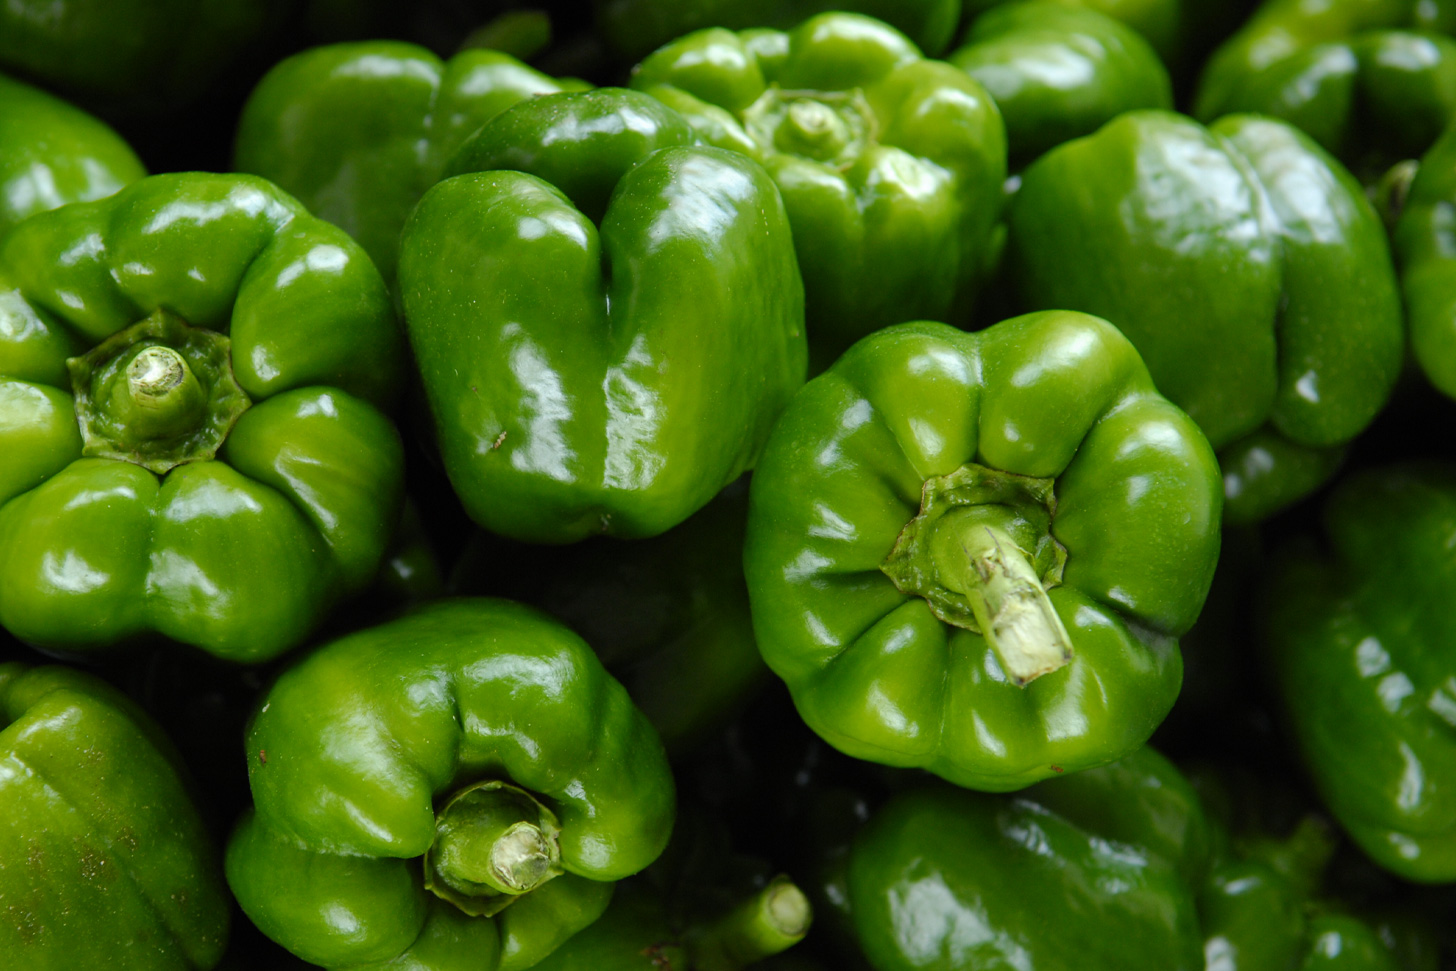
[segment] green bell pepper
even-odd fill
[[[787,217],[773,183],[759,165],[736,153],[699,146],[689,122],[651,97],[619,89],[545,96],[519,104],[488,123],[462,146],[447,168],[448,178],[427,192],[403,229],[399,280],[406,320],[446,470],[471,519],[496,533],[533,542],[572,542],[600,532],[632,539],[660,534],[685,519],[753,464],[779,411],[802,381],[806,365],[802,291]]]
[[[854,842],[848,868],[849,907],[861,946],[878,971],[936,968],[948,971],[1065,971],[1112,967],[1125,971],[1201,971],[1205,964],[1194,890],[1207,862],[1209,831],[1197,795],[1171,764],[1146,747],[1116,764],[1043,783],[1012,798],[937,786],[899,794],[876,814]]]
[[[877,18],[909,36],[916,45],[933,56],[947,49],[961,18],[962,0],[595,0],[598,28],[609,45],[626,60],[634,61],[666,43],[700,29],[714,27],[736,30],[760,27],[786,30],[817,14],[832,11],[851,12]]]
[[[160,731],[131,702],[98,679],[67,668],[0,664],[0,935],[0,965],[28,971],[210,969],[220,960],[227,941],[230,910],[217,853],[182,778],[179,760]]]
[[[762,163],[778,185],[788,212],[804,286],[810,340],[819,371],[855,340],[873,331],[910,318],[968,321],[976,292],[999,256],[999,221],[1006,168],[1006,133],[997,107],[980,84],[944,62],[926,60],[908,38],[884,24],[860,15],[833,13],[812,18],[790,32],[703,30],[659,49],[634,69],[631,83],[682,113],[708,143],[739,152]]]
[[[1229,766],[1204,766],[1194,770],[1193,780],[1212,819],[1215,862],[1199,896],[1208,967],[1232,971],[1316,971],[1419,971],[1430,966],[1420,953],[1406,952],[1407,962],[1396,957],[1400,948],[1411,943],[1412,928],[1381,927],[1351,912],[1347,902],[1327,895],[1330,865],[1340,845],[1328,821],[1305,811],[1304,794],[1268,782],[1245,770],[1230,773]],[[1291,811],[1304,814],[1291,825],[1286,821]]]
[[[946,59],[967,72],[991,94],[1005,122],[1012,165],[1023,165],[1057,144],[1091,133],[1123,112],[1141,108],[1170,109],[1174,101],[1169,73],[1147,41],[1133,29],[1097,11],[1045,0],[996,6],[976,19],[961,46]]]
[[[683,523],[657,538],[627,542],[606,538],[591,539],[569,548],[512,543],[479,531],[456,563],[451,586],[455,593],[506,596],[545,610],[586,640],[652,724],[672,757],[684,755],[728,723],[761,685],[768,674],[754,641],[746,587],[741,567],[748,489],[735,484]]]
[[[0,69],[24,76],[110,113],[156,113],[196,100],[266,33],[283,7],[271,0],[94,0],[48,0],[43,5],[12,3],[0,4]]]
[[[70,203],[102,198],[147,175],[143,165],[123,139],[102,121],[40,90],[0,75],[0,164],[0,235],[24,217]]]
[[[87,652],[155,632],[236,661],[263,661],[303,641],[338,597],[362,588],[373,578],[400,515],[403,453],[397,432],[383,413],[401,383],[402,344],[383,281],[358,245],[264,180],[246,176],[179,174],[148,177],[108,198],[31,216],[0,238],[0,455],[0,550],[0,623],[24,640],[49,649]]]
[[[226,849],[227,880],[245,912],[265,934],[306,960],[332,968],[419,967],[507,971],[529,967],[603,913],[614,882],[650,864],[666,845],[674,813],[674,786],[663,750],[652,729],[583,641],[544,615],[506,600],[439,601],[405,617],[325,645],[283,673],[255,710],[244,741],[255,808],[241,819]]]
[[[1177,69],[1192,56],[1211,31],[1215,31],[1234,15],[1238,4],[1229,0],[1052,0],[1062,6],[1088,10],[1108,16],[1132,28],[1148,42],[1170,69]],[[966,0],[967,13],[973,18],[992,8],[1020,4],[1026,0]]]
[[[1137,346],[1160,391],[1190,414],[1219,452],[1225,479],[1227,520],[1237,523],[1258,521],[1307,494],[1332,474],[1345,443],[1361,432],[1385,404],[1399,372],[1403,353],[1402,315],[1398,287],[1383,227],[1354,178],[1306,136],[1281,122],[1246,116],[1225,117],[1209,129],[1175,113],[1144,111],[1125,114],[1091,136],[1058,146],[1027,169],[1011,205],[1008,262],[1020,298],[1032,307],[1069,307],[1105,316]]]
[[[1221,489],[1214,455],[1193,421],[1157,393],[1133,346],[1108,322],[1076,312],[1045,312],[1010,320],[971,335],[933,322],[899,325],[865,339],[795,397],[776,428],[753,480],[744,560],[757,639],[766,663],[787,683],[803,720],[833,746],[852,756],[896,766],[925,768],[959,785],[1001,792],[1122,758],[1145,742],[1177,697],[1182,669],[1176,639],[1194,622],[1209,587],[1218,553]]]
[[[1316,5],[1297,0],[1266,0],[1250,20],[1211,56],[1201,75],[1193,113],[1204,122],[1232,112],[1253,112],[1277,117],[1303,130],[1328,150],[1362,171],[1424,152],[1456,116],[1456,43],[1449,35],[1456,32],[1456,7],[1447,0],[1331,0]]]
[[[1303,760],[1327,806],[1351,837],[1376,863],[1406,879],[1421,882],[1456,882],[1456,634],[1449,609],[1455,565],[1448,542],[1456,515],[1456,472],[1445,466],[1410,465],[1368,470],[1342,481],[1323,510],[1329,555],[1299,549],[1288,553],[1269,581],[1262,631],[1280,692]]]
[[[312,213],[345,229],[362,245],[388,280],[394,278],[400,231],[408,215],[425,191],[439,180],[450,157],[474,131],[506,108],[531,97],[582,87],[579,82],[559,82],[496,50],[467,50],[445,63],[423,47],[400,42],[375,41],[315,47],[277,63],[260,81],[243,108],[235,143],[234,168],[270,179],[303,202]]]
[[[1452,128],[1422,158],[1418,169],[1408,187],[1391,238],[1400,273],[1413,357],[1431,383],[1447,397],[1456,397],[1456,255],[1452,249],[1448,215],[1456,201],[1456,128]]]

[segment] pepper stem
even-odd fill
[[[471,786],[454,795],[437,814],[435,839],[425,856],[425,886],[472,916],[488,915],[499,912],[516,897],[531,892],[561,873],[558,825],[553,814],[523,790],[491,780]]]
[[[923,484],[921,512],[905,526],[881,568],[902,593],[923,597],[932,613],[944,622],[982,635],[997,657],[1007,678],[1019,688],[1068,664],[1073,656],[1071,640],[1046,592],[1060,583],[1067,554],[1050,531],[1055,513],[1054,481],[1012,474],[969,463],[947,475],[930,478]]]
[[[778,876],[765,887],[722,916],[705,925],[690,936],[689,947],[692,967],[701,971],[733,971],[782,952],[803,939],[812,923],[812,908],[805,894],[786,876]]]
[[[786,123],[780,126],[776,134],[776,141],[782,150],[816,158],[833,159],[841,153],[850,141],[851,135],[848,126],[833,109],[819,101],[801,98],[791,103],[786,111]]]
[[[1072,658],[1071,640],[1027,556],[1005,532],[994,526],[982,525],[968,531],[961,547],[971,569],[962,575],[970,582],[950,585],[966,596],[982,633],[997,656],[1006,675],[1020,687],[1067,664]]]
[[[181,354],[168,346],[150,345],[141,349],[126,367],[125,380],[112,385],[112,411],[136,438],[153,440],[169,438],[183,433],[197,424],[207,404],[207,394]]]

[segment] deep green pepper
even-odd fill
[[[611,47],[627,60],[637,60],[654,49],[688,33],[705,28],[718,27],[735,30],[762,27],[786,30],[817,14],[830,11],[845,11],[877,18],[909,36],[915,44],[933,56],[948,48],[961,16],[962,0],[595,0],[598,27]]]
[[[1453,245],[1449,214],[1456,203],[1456,128],[1452,129],[1425,153],[1405,195],[1399,217],[1392,234],[1392,244],[1399,268],[1408,322],[1412,354],[1430,382],[1448,397],[1456,397],[1456,249]]]
[[[1209,31],[1231,16],[1236,4],[1230,0],[1053,0],[1064,7],[1085,9],[1106,15],[1127,25],[1144,37],[1170,68],[1178,68],[1203,41]],[[1018,4],[1024,0],[966,0],[967,13],[976,18],[990,8]]]
[[[646,95],[617,88],[535,98],[502,113],[465,142],[447,168],[448,178],[427,192],[403,229],[399,281],[409,335],[420,370],[446,471],[469,516],[493,532],[534,542],[571,542],[599,532],[631,539],[655,535],[682,521],[753,464],[781,407],[802,381],[806,365],[802,291],[788,221],[777,190],[761,167],[739,154],[701,145],[683,117]]]
[[[1324,527],[1330,554],[1294,550],[1280,563],[1267,587],[1263,631],[1277,681],[1302,757],[1326,804],[1355,842],[1377,863],[1404,878],[1422,882],[1456,882],[1456,635],[1449,603],[1456,589],[1456,564],[1449,541],[1456,524],[1456,471],[1446,466],[1411,465],[1368,470],[1341,482],[1324,509]]]
[[[586,640],[653,725],[671,756],[681,756],[727,723],[768,676],[756,646],[741,564],[748,495],[746,484],[736,484],[683,523],[659,537],[631,542],[598,537],[569,548],[513,543],[480,531],[471,541],[454,569],[453,592],[507,596],[547,611]]]
[[[1194,621],[1210,585],[1219,546],[1220,483],[1213,453],[1192,421],[1157,392],[1131,344],[1108,322],[1075,312],[1046,312],[1013,319],[972,335],[932,322],[896,326],[864,339],[795,397],[776,428],[753,480],[745,562],[756,637],[766,662],[787,683],[807,724],[848,755],[893,765],[922,767],[960,785],[1000,792],[1113,761],[1143,745],[1177,697],[1182,668],[1176,640]]]
[[[45,4],[9,3],[0,6],[0,69],[26,76],[86,103],[113,112],[159,111],[196,100],[265,33],[283,7],[274,0],[96,0],[47,0]]]
[[[1382,929],[1350,911],[1345,902],[1328,895],[1328,868],[1339,847],[1339,839],[1325,818],[1307,812],[1303,794],[1270,783],[1249,772],[1229,772],[1228,767],[1204,766],[1196,769],[1193,781],[1202,796],[1213,826],[1214,863],[1198,897],[1208,968],[1226,971],[1288,971],[1293,968],[1362,971],[1417,971],[1429,965],[1417,954],[1408,966],[1397,959],[1398,938],[1412,936],[1389,925]],[[1292,825],[1287,821],[1291,812],[1303,814]]]
[[[122,138],[100,120],[40,90],[0,75],[0,164],[0,236],[15,223],[32,214],[71,203],[102,198],[147,175],[143,165]]]
[[[69,669],[0,663],[0,966],[28,971],[209,969],[219,962],[226,944],[230,912],[218,857],[180,773],[180,761],[160,731],[126,698],[96,678]]]
[[[814,17],[790,32],[703,30],[659,49],[634,69],[632,83],[682,113],[708,143],[746,154],[765,166],[784,196],[804,284],[809,335],[820,370],[855,340],[879,328],[911,318],[966,322],[978,289],[999,256],[999,222],[1006,165],[1006,132],[998,109],[981,85],[946,63],[926,59],[908,38],[883,23],[855,14],[833,13]]]
[[[1313,490],[1333,472],[1345,443],[1362,431],[1385,404],[1401,366],[1403,338],[1399,292],[1383,227],[1354,178],[1306,136],[1281,122],[1246,116],[1225,117],[1210,129],[1168,111],[1126,113],[1091,136],[1058,146],[1027,169],[1011,206],[1008,263],[1021,299],[1032,307],[1065,307],[1098,314],[1115,323],[1138,348],[1159,389],[1198,422],[1221,457],[1230,522],[1257,522]]]
[[[424,48],[401,42],[377,41],[320,46],[295,55],[274,66],[251,93],[239,121],[234,158],[234,168],[270,179],[303,202],[312,213],[345,229],[363,246],[388,280],[394,278],[400,231],[408,214],[426,190],[440,179],[449,158],[474,131],[497,114],[525,98],[577,88],[579,83],[559,82],[496,50],[467,50],[445,62]]]
[[[269,183],[251,176],[180,174],[149,177],[106,199],[34,215],[0,237],[0,455],[0,550],[0,623],[25,640],[52,649],[85,652],[153,632],[241,662],[267,659],[302,641],[339,596],[361,589],[374,575],[400,515],[403,455],[399,437],[381,409],[392,401],[401,379],[402,344],[382,279],[359,246]]]
[[[306,960],[332,968],[399,966],[500,971],[529,967],[603,913],[614,882],[647,866],[663,851],[672,825],[675,791],[662,747],[650,726],[583,641],[544,615],[506,600],[441,601],[388,624],[359,632],[320,648],[283,673],[258,706],[246,732],[245,748],[255,807],[240,820],[227,849],[227,880],[246,913],[269,936]]]
[[[903,792],[877,813],[855,841],[849,861],[849,906],[861,945],[878,971],[932,968],[956,971],[1059,971],[1112,968],[1122,971],[1201,971],[1205,965],[1194,890],[1207,862],[1209,831],[1197,795],[1171,764],[1147,747],[1113,765],[1043,783],[1013,798],[939,787]]]
[[[946,58],[967,72],[989,91],[1004,117],[1012,165],[1023,165],[1057,144],[1092,132],[1122,112],[1142,108],[1170,109],[1174,100],[1169,73],[1147,41],[1133,29],[1105,14],[1048,0],[996,6],[974,21],[963,45]]]
[[[1209,58],[1200,80],[1193,113],[1205,122],[1231,112],[1253,112],[1277,117],[1303,130],[1327,149],[1361,170],[1423,153],[1456,116],[1456,43],[1449,35],[1456,32],[1456,5],[1446,0],[1332,0],[1314,5],[1300,0],[1266,0],[1251,19]]]

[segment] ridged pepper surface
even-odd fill
[[[502,113],[465,142],[405,225],[398,276],[405,316],[447,474],[472,519],[496,533],[533,542],[572,542],[598,533],[638,539],[664,532],[696,511],[753,464],[780,410],[803,379],[806,365],[802,290],[787,217],[775,185],[757,163],[736,153],[701,145],[686,119],[647,95],[618,88],[536,97]]]
[[[467,50],[445,62],[423,47],[401,42],[374,41],[318,46],[276,64],[252,91],[239,120],[234,159],[235,169],[268,178],[303,202],[310,212],[347,230],[365,249],[388,280],[394,278],[401,227],[422,194],[439,180],[453,152],[485,122],[523,99],[578,87],[580,83],[558,82],[506,54],[491,50]]]
[[[124,696],[95,677],[62,667],[33,667],[0,662],[0,966],[28,971],[72,971],[79,968],[106,968],[118,971],[207,971],[221,960],[227,941],[231,909],[217,853],[180,770],[180,760],[159,729]]]
[[[613,882],[643,869],[661,853],[671,832],[674,809],[674,783],[656,733],[582,640],[543,614],[506,600],[442,600],[390,623],[364,630],[321,647],[284,672],[262,700],[247,728],[245,746],[254,807],[243,815],[228,845],[227,881],[248,916],[268,936],[310,962],[330,968],[408,967],[508,971],[530,967],[600,915],[610,902]]]
[[[1192,625],[1208,591],[1218,551],[1222,492],[1213,453],[1190,418],[1158,394],[1131,344],[1108,322],[1075,312],[1043,312],[968,334],[937,323],[895,326],[863,340],[796,396],[775,430],[752,484],[745,564],[756,636],[767,665],[786,681],[807,724],[842,752],[889,765],[922,767],[960,785],[1001,792],[1120,759],[1145,742],[1177,697],[1182,669],[1176,638]]]
[[[1006,136],[999,110],[979,83],[944,62],[926,59],[907,37],[879,21],[853,14],[835,13],[816,16],[789,32],[710,29],[691,34],[661,48],[634,69],[632,83],[683,114],[707,142],[762,162],[783,195],[803,276],[809,337],[819,369],[866,333],[910,318],[966,322],[977,292],[999,256],[999,226],[1006,169]]]
[[[1160,391],[1197,421],[1221,457],[1229,521],[1258,522],[1312,491],[1334,471],[1346,443],[1364,429],[1385,404],[1401,367],[1404,340],[1399,290],[1384,229],[1353,176],[1305,135],[1280,121],[1231,115],[1209,128],[1170,112],[1141,111],[1124,114],[1094,134],[1053,148],[1025,171],[1009,215],[1008,266],[1021,300],[1032,307],[1075,309],[1103,316],[1123,331],[1138,349]]]
[[[372,580],[400,516],[404,456],[398,434],[382,409],[394,401],[402,375],[403,344],[382,279],[359,246],[266,181],[250,176],[180,174],[149,177],[106,199],[36,214],[0,237],[0,455],[0,623],[25,641],[54,650],[86,652],[157,633],[235,661],[262,661],[302,642],[336,600]]]

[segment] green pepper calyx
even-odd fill
[[[924,598],[933,614],[945,622],[984,636],[1008,678],[1020,687],[1067,664],[1073,655],[1070,638],[1046,593],[1061,582],[1067,552],[1050,533],[1055,510],[1054,480],[1015,475],[970,463],[945,476],[929,478],[923,485],[921,512],[905,526],[881,568],[901,592]]]
[[[564,872],[561,866],[559,844],[560,825],[554,814],[526,791],[496,780],[469,785],[452,796],[436,815],[436,835],[424,858],[424,883],[426,888],[471,916],[493,916],[519,898]]]
[[[160,475],[183,463],[212,459],[236,421],[252,403],[232,374],[229,338],[206,328],[193,328],[167,311],[159,311],[110,337],[84,355],[67,360],[85,456],[130,461]]]
[[[766,152],[796,155],[814,160],[842,170],[848,168],[875,139],[876,121],[869,104],[859,89],[846,92],[787,91],[772,86],[744,111],[745,130]]]

